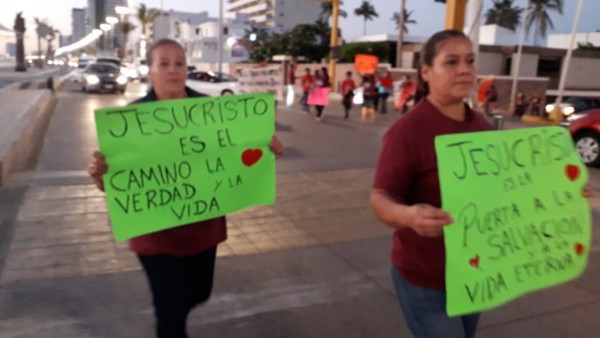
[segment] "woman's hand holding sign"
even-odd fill
[[[279,139],[275,136],[274,135],[269,145],[270,150],[274,153],[276,159],[278,159],[283,153],[284,148],[283,145]]]
[[[98,151],[95,151],[92,156],[90,163],[87,169],[88,174],[92,177],[94,183],[99,190],[104,191],[104,186],[102,177],[108,170],[108,166],[105,159],[104,155]]]
[[[407,219],[406,226],[412,229],[420,235],[426,237],[438,237],[443,235],[443,227],[454,222],[450,214],[440,209],[427,204],[416,204],[410,206],[406,209],[407,215]]]

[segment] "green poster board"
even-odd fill
[[[455,223],[445,227],[447,313],[451,316],[466,314],[493,308],[529,292],[545,288],[574,279],[582,273],[587,265],[591,243],[591,217],[588,202],[581,194],[588,179],[587,171],[575,152],[571,138],[565,129],[560,127],[542,127],[526,129],[446,135],[435,138],[443,209],[451,214]]]
[[[275,203],[275,158],[268,145],[274,133],[274,99],[271,93],[248,95],[194,98],[143,103],[121,107],[97,110],[95,114],[100,150],[106,158],[110,170],[103,176],[109,212],[115,238],[123,240],[144,234],[217,217],[253,205]]]

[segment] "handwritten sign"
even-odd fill
[[[576,154],[570,136],[560,126],[515,130],[448,135],[435,138],[443,209],[451,213],[456,223],[445,228],[447,312],[451,316],[477,312],[498,306],[531,291],[542,289],[574,279],[582,273],[587,265],[591,243],[591,221],[589,204],[581,194],[588,177],[586,169]]]
[[[329,88],[315,88],[309,95],[307,104],[311,105],[326,106],[329,104]]]
[[[274,94],[277,100],[283,102],[284,98],[283,93],[283,84],[280,66],[274,65],[276,66],[269,66],[258,68],[252,68],[240,69],[237,71],[238,75],[238,83],[241,93],[270,93]]]
[[[274,101],[271,94],[228,96],[159,101],[99,110],[95,111],[96,125],[101,152],[106,156],[109,168],[104,180],[107,202],[114,235],[117,240],[123,240],[144,234],[217,217],[253,205],[274,203],[275,193],[275,171],[274,156],[267,147],[274,133]]]
[[[378,57],[374,55],[364,54],[355,54],[355,70],[360,74],[373,74],[378,66]]]

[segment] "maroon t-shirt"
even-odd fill
[[[395,197],[397,201],[408,205],[424,203],[441,208],[441,199],[434,139],[439,135],[491,130],[493,129],[487,120],[480,114],[472,111],[468,106],[465,121],[456,121],[444,115],[424,98],[409,112],[394,123],[384,136],[375,176],[374,187],[385,191]],[[445,254],[443,237],[432,238],[420,236],[411,228],[403,227],[395,230],[391,255],[392,263],[410,283],[422,287],[445,290]]]
[[[131,250],[139,254],[147,255],[164,254],[181,257],[191,256],[215,247],[227,239],[226,221],[225,217],[218,217],[213,219],[198,222],[136,237],[129,240],[129,246]],[[151,90],[146,96],[133,103],[138,103],[158,101],[155,91]],[[188,97],[202,97],[206,95],[194,91],[187,87],[185,89]]]

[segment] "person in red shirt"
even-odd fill
[[[300,102],[299,102],[302,107],[302,111],[309,112],[308,97],[314,86],[314,79],[309,68],[305,68],[305,74],[301,79],[301,83],[303,92],[303,96],[301,97]]]
[[[379,92],[380,104],[379,102],[380,113],[383,114],[387,113],[387,100],[392,92],[393,90],[393,80],[391,76],[389,71],[386,70],[383,76],[379,79],[380,84],[378,88]]]
[[[374,121],[376,116],[375,103],[375,99],[378,95],[376,87],[375,78],[373,74],[364,74],[361,84],[362,89],[363,87],[363,95],[364,99],[361,108],[361,121],[365,123],[367,115],[369,115],[371,120]]]
[[[479,314],[466,315],[450,318],[446,315],[444,226],[453,223],[452,217],[441,208],[441,199],[434,140],[437,135],[493,130],[493,128],[483,115],[473,111],[463,101],[470,93],[476,80],[473,46],[468,38],[461,31],[447,30],[433,35],[424,46],[418,71],[418,97],[423,97],[409,112],[398,119],[384,135],[370,199],[374,214],[385,224],[395,229],[391,257],[392,264],[391,273],[397,296],[409,328],[415,337],[474,337],[478,322]]]
[[[207,301],[210,296],[212,289],[217,245],[227,239],[225,217],[218,217],[214,219],[194,223],[136,237],[129,241],[130,250],[136,253],[147,277],[152,294],[156,320],[156,337],[186,337],[186,323],[189,312],[197,305]],[[149,76],[152,81],[153,87],[147,95],[134,103],[205,96],[190,89],[185,86],[187,74],[186,59],[184,49],[178,42],[168,39],[163,39],[152,45],[148,50],[147,57],[149,69]],[[107,159],[99,152],[94,152],[87,170],[97,187],[104,192],[103,176],[108,170]],[[283,146],[274,135],[269,146],[278,158],[283,153]]]
[[[354,93],[353,91],[356,89],[356,85],[352,77],[352,72],[347,70],[345,79],[342,83],[340,88],[342,96],[342,103],[344,107],[345,115],[345,119],[349,119],[349,112],[352,106],[352,102]]]

